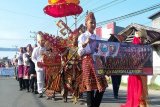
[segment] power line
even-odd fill
[[[113,4],[114,3],[120,0],[114,0],[110,2],[97,7],[97,8],[95,8],[89,11],[91,11],[95,13],[95,12],[97,12],[112,6],[121,3],[127,0],[123,0],[123,1],[121,1],[115,4]],[[82,21],[86,15],[86,13],[82,14],[79,19],[77,20],[77,23]],[[71,25],[72,28],[74,26],[74,24]],[[111,5],[109,6],[109,5]],[[112,4],[112,5],[111,4]]]
[[[100,8],[101,8],[108,5],[117,1],[120,1],[118,0],[114,0],[110,2],[102,5],[96,8],[89,10],[93,12]],[[80,15],[80,17],[77,21],[77,23],[83,19],[86,15],[86,13],[84,13],[84,15],[83,13],[81,17]],[[72,27],[74,25],[73,23]]]
[[[123,2],[128,1],[126,0],[121,1],[117,0],[112,1],[110,4],[109,4],[101,7],[101,8],[94,10],[94,13],[98,12],[105,9],[113,6],[117,4],[119,4]],[[111,3],[117,2],[116,1],[120,1],[114,4]]]
[[[116,5],[112,3],[114,3],[118,1],[120,1],[118,0],[114,0],[110,2],[102,5],[88,11],[91,11],[95,13],[95,12],[99,12],[96,10],[98,10],[105,7],[110,7],[112,6],[107,6],[112,4],[114,5]],[[81,17],[81,19],[84,18],[85,14],[81,15],[84,17]],[[121,3],[122,2],[124,2],[124,0],[120,2]],[[117,3],[118,5],[119,2]],[[127,0],[125,0],[125,1],[126,1]]]
[[[29,32],[35,35],[30,35],[30,38],[33,38],[35,42],[36,45],[37,41],[37,35],[38,33],[34,31],[31,31]]]
[[[79,21],[83,21],[82,20],[86,15],[87,12],[86,12],[81,16],[80,17],[77,21],[78,24]],[[71,28],[76,24],[74,23],[69,27]]]
[[[160,8],[160,4],[157,4],[152,6],[138,11],[130,13],[130,14],[125,15],[115,18],[108,20],[97,23],[97,26],[103,25],[109,22],[117,21],[121,20],[132,17],[138,15],[142,14],[149,11],[159,8]]]
[[[118,0],[114,0],[108,3],[106,3],[102,5],[91,10],[93,12],[97,11],[98,10],[111,4],[117,1],[120,1]]]

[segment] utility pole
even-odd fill
[[[37,43],[37,32],[31,31],[29,32],[35,35],[30,35],[30,38],[33,38],[35,42],[36,45]]]
[[[17,56],[18,46],[17,45],[13,45],[12,48],[13,46],[16,50],[16,54]]]

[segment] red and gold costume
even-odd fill
[[[82,59],[82,68],[83,70],[82,83],[81,91],[89,91],[97,89],[98,91],[98,89],[102,89],[102,91],[105,91],[107,84],[105,77],[97,74],[96,73],[93,62],[92,56],[88,55],[85,55]]]
[[[81,66],[81,62],[80,58],[77,53],[77,41],[79,34],[80,36],[79,29],[78,29],[71,33],[71,34],[67,39],[67,48],[68,46],[67,52],[63,52],[66,54],[63,54],[63,58],[62,58],[65,65],[64,68],[63,76],[64,86],[64,96],[68,97],[67,96],[69,91],[72,94],[74,99],[73,98],[74,103],[77,103],[77,99],[79,96],[79,86],[81,82],[81,72],[82,74]]]
[[[45,71],[45,78],[46,90],[46,94],[48,97],[52,97],[53,96],[55,92],[61,92],[61,71],[60,73],[61,67],[61,56],[59,55],[60,53],[60,47],[59,38],[55,38],[51,36],[47,35],[49,34],[44,34],[44,38],[46,41],[45,43],[46,51],[47,52],[43,53],[43,64]]]
[[[54,52],[48,52],[44,55],[43,60],[43,61],[45,65],[45,70],[46,82],[45,80],[46,84],[46,88],[47,88],[46,94],[49,98],[50,97],[55,93],[53,92],[60,92],[61,90],[60,84],[61,80],[60,81],[61,76],[60,72],[61,66],[61,62],[60,55],[59,57],[56,53],[55,55]]]

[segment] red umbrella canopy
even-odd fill
[[[81,14],[83,10],[81,7],[82,6],[77,5],[79,4],[79,0],[49,0],[48,3],[49,1],[49,5],[48,5],[44,8],[44,12],[50,16],[57,18],[58,17],[63,17],[72,15]]]

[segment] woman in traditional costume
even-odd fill
[[[23,77],[25,84],[26,87],[28,92],[30,91],[29,88],[29,81],[30,77],[29,72],[30,65],[29,61],[31,56],[32,50],[32,48],[30,44],[28,44],[26,48],[27,52],[24,53],[23,56],[24,70]]]
[[[147,76],[133,75],[129,75],[128,80],[127,98],[127,100],[125,105],[121,105],[121,107],[147,107],[147,100],[146,102],[148,93],[147,84]],[[137,30],[135,33],[135,35],[132,42],[134,44],[143,44],[143,41],[138,32]]]
[[[23,48],[21,47],[20,46],[19,51],[17,55],[18,65],[18,77],[20,89],[20,91],[24,89],[25,87],[23,83],[24,83],[23,80],[23,65],[24,67],[23,62]]]

